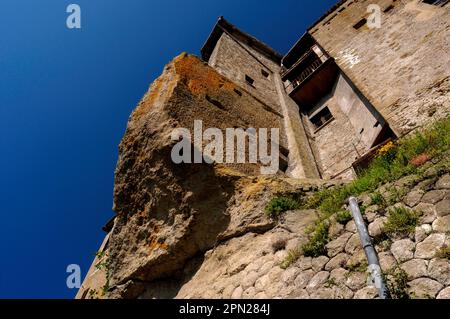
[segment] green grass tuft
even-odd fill
[[[330,224],[326,221],[318,222],[308,242],[304,244],[301,248],[304,256],[311,257],[318,257],[322,255],[325,255],[327,251],[325,247],[329,240],[329,230]]]
[[[280,265],[280,266],[282,269],[286,269],[288,268],[300,258],[301,254],[301,253],[300,249],[293,249],[289,251],[287,256]]]
[[[418,168],[410,164],[411,160],[421,154],[426,153],[432,158],[436,156],[447,152],[450,148],[450,118],[435,124],[422,132],[419,132],[398,142],[396,146],[392,148],[386,153],[375,158],[366,170],[360,172],[358,178],[344,186],[324,190],[315,194],[306,201],[306,208],[318,208],[321,212],[329,217],[340,210],[346,199],[350,196],[357,196],[364,192],[374,192],[382,184],[394,181],[408,174],[416,172]],[[383,205],[383,200],[381,194],[374,194],[372,200]],[[396,199],[404,195],[396,190],[394,195]]]
[[[346,269],[347,268],[350,272],[359,272],[363,273],[367,271],[368,268],[368,264],[365,260],[364,262],[353,264],[347,265]]]
[[[336,222],[340,224],[345,225],[351,220],[352,220],[352,214],[348,211],[342,211],[337,213],[336,214]]]
[[[280,196],[272,199],[270,201],[265,208],[265,211],[268,216],[274,219],[278,218],[281,214],[287,211],[292,210],[299,209],[301,206],[299,202],[293,198],[284,196]]]
[[[374,205],[378,205],[380,207],[386,207],[386,203],[384,198],[381,194],[380,192],[376,192],[371,195],[371,204]]]
[[[436,255],[437,258],[441,258],[450,260],[450,246],[446,247],[444,247],[439,250]]]
[[[399,267],[397,267],[390,271],[387,276],[385,276],[386,285],[392,299],[410,299],[407,291],[408,285],[408,278],[407,274],[404,270]]]
[[[407,194],[407,190],[405,189],[393,187],[390,190],[390,195],[387,201],[388,205],[393,205],[397,203],[402,201],[403,197]]]
[[[414,231],[419,219],[419,214],[409,209],[402,207],[398,208],[394,208],[389,211],[390,215],[389,215],[388,219],[383,228],[383,232],[389,235],[408,235]]]

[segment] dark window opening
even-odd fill
[[[84,290],[82,295],[80,299],[86,299],[87,295],[90,290],[89,287],[88,289]]]
[[[282,156],[280,156],[279,163],[279,170],[284,173],[286,173],[289,167],[288,161],[286,157]]]
[[[234,89],[234,91],[237,95],[242,96],[242,92],[236,89]]]
[[[262,75],[266,78],[268,78],[269,77],[269,73],[267,71],[263,70],[261,70]]]
[[[208,95],[205,96],[205,97],[207,101],[214,105],[215,106],[222,110],[226,109],[225,108],[221,102],[216,100],[212,98]]]
[[[320,129],[323,126],[329,122],[333,119],[333,117],[328,107],[324,107],[324,108],[314,115],[310,117],[310,120],[316,130]]]
[[[387,13],[391,11],[394,7],[394,5],[390,5],[382,11],[385,13]]]
[[[361,20],[352,27],[357,30],[364,26],[367,22],[367,20],[368,19],[364,18]]]
[[[250,76],[246,75],[245,76],[245,80],[249,85],[253,86],[254,84],[254,78],[253,80]]]
[[[334,15],[330,17],[327,21],[325,21],[323,25],[327,25],[331,23],[331,22],[337,15],[338,14],[334,14]]]
[[[389,126],[390,125],[384,125],[381,130],[380,132],[372,144],[371,147],[372,148],[379,144],[387,141],[391,139],[393,140],[397,138],[396,134],[395,134]]]
[[[439,6],[443,6],[450,2],[450,0],[423,0],[423,2],[427,4]]]

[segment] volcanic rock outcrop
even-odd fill
[[[304,183],[275,178],[255,177],[259,172],[259,164],[229,164],[225,165],[201,164],[174,164],[171,158],[171,150],[175,143],[171,138],[174,128],[186,128],[192,131],[194,120],[202,120],[204,126],[222,129],[237,127],[245,129],[251,127],[281,127],[282,116],[193,56],[182,54],[167,65],[162,75],[155,81],[130,118],[125,135],[120,145],[119,159],[115,174],[114,211],[118,214],[109,241],[109,289],[111,297],[137,297],[147,284],[157,280],[178,277],[188,261],[203,255],[207,251],[225,240],[250,233],[264,232],[274,227],[275,223],[264,215],[264,205],[272,194],[303,187]]]

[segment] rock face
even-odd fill
[[[207,251],[220,243],[236,237],[267,232],[276,225],[264,213],[264,206],[272,194],[307,185],[294,181],[288,182],[277,178],[251,177],[251,174],[259,174],[259,164],[232,164],[228,165],[198,164],[174,164],[171,158],[171,152],[175,142],[170,138],[174,128],[186,128],[193,132],[194,120],[202,120],[205,128],[218,128],[223,130],[234,127],[249,128],[280,128],[282,116],[254,98],[195,57],[183,54],[166,66],[162,76],[155,81],[130,118],[126,132],[119,148],[119,159],[115,174],[114,207],[117,217],[109,243],[110,261],[110,297],[136,297],[143,292],[142,285],[130,293],[129,285],[133,282],[152,283],[164,278],[183,277],[188,267],[195,268],[196,259]],[[227,271],[239,273],[239,268]],[[219,250],[211,256],[218,258]],[[239,291],[229,293],[237,297]],[[286,227],[298,227],[288,223]]]

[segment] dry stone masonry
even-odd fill
[[[286,270],[280,267],[291,251],[296,249],[304,240],[305,226],[313,221],[316,213],[312,211],[292,211],[287,213],[275,228],[263,234],[247,234],[240,238],[235,238],[206,253],[204,262],[193,278],[180,291],[176,297],[183,298],[304,298],[370,299],[379,297],[377,289],[370,284],[366,259],[353,220],[344,225],[336,223],[329,230],[331,240],[327,245],[327,255],[314,258],[302,256]],[[389,283],[397,284],[391,273],[401,268],[405,273],[408,281],[404,288],[407,295],[412,298],[449,298],[450,284],[450,263],[447,258],[439,256],[439,252],[450,245],[450,228],[448,207],[445,203],[450,197],[450,174],[443,164],[448,163],[448,158],[427,170],[426,177],[408,176],[392,184],[384,184],[379,190],[389,201],[391,188],[401,187],[406,195],[390,206],[382,209],[375,205],[364,195],[360,197],[362,205],[367,207],[364,216],[377,250],[381,267]],[[412,234],[391,237],[383,235],[383,228],[392,207],[405,207],[421,214],[420,220]],[[408,198],[422,192],[422,196],[411,204]],[[208,285],[214,281],[214,286]]]

